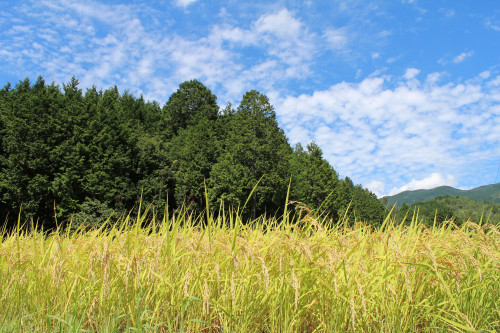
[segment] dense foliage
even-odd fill
[[[274,216],[283,210],[291,178],[290,200],[305,204],[311,209],[321,208],[321,213],[337,219],[350,207],[357,219],[380,222],[386,211],[374,194],[359,186],[354,186],[350,179],[342,180],[322,155],[321,149],[312,142],[304,149],[299,145],[292,149],[278,124],[274,110],[267,97],[256,91],[247,92],[236,110],[230,106],[220,111],[215,94],[197,80],[183,82],[162,108],[157,102],[148,102],[127,92],[121,94],[116,86],[101,92],[94,87],[83,92],[74,78],[61,88],[54,83],[48,85],[41,76],[34,84],[27,79],[13,87],[8,83],[0,92],[0,218],[12,225],[20,211],[22,220],[32,217],[47,228],[66,223],[72,218],[74,224],[100,225],[113,211],[118,215],[128,212],[142,199],[142,204],[151,204],[160,215],[167,200],[169,209],[174,210],[184,205],[194,212],[201,212],[206,206],[207,195],[215,210],[222,206],[243,210],[245,218],[254,218],[263,214]],[[244,209],[243,205],[257,183],[256,188]]]
[[[396,213],[401,220],[405,215],[412,216],[417,213],[419,220],[428,226],[434,225],[434,220],[438,225],[447,220],[453,220],[454,224],[461,225],[468,221],[497,224],[500,220],[500,204],[484,201],[480,202],[466,197],[452,196],[440,196],[430,200],[414,203],[410,206],[405,202],[400,208],[396,208]],[[410,222],[411,218],[406,221]]]

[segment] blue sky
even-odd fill
[[[84,88],[94,85],[103,90],[117,84],[121,91],[127,90],[163,105],[182,81],[199,79],[215,93],[221,106],[231,102],[236,105],[246,91],[256,89],[268,96],[275,108],[279,122],[292,144],[316,141],[341,177],[347,176],[380,195],[393,194],[406,189],[429,188],[442,185],[470,188],[500,181],[500,6],[496,0],[421,1],[417,0],[365,1],[218,1],[196,0],[134,1],[91,1],[55,0],[19,1],[3,0],[0,6],[0,84],[16,83],[27,77],[34,81],[40,75],[61,85],[75,76]]]

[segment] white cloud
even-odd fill
[[[26,7],[26,15],[39,21],[34,25],[19,22],[10,29],[10,33],[20,40],[9,44],[1,53],[7,56],[17,54],[22,56],[4,58],[11,63],[12,71],[23,67],[23,75],[31,68],[39,68],[34,75],[43,74],[48,81],[66,82],[73,76],[77,76],[84,87],[94,85],[103,89],[118,83],[120,88],[142,93],[148,98],[164,102],[180,82],[195,78],[201,80],[208,86],[221,88],[220,98],[225,101],[238,100],[245,90],[258,89],[270,92],[278,82],[304,77],[310,73],[310,65],[315,53],[315,36],[308,32],[304,24],[285,8],[265,13],[244,25],[239,26],[228,24],[215,25],[195,37],[185,37],[169,31],[167,25],[158,24],[154,29],[150,29],[147,15],[141,17],[140,10],[148,10],[131,5],[109,5],[91,1],[83,3],[71,0],[41,1],[32,7]],[[250,46],[260,55],[250,60],[245,53]],[[190,1],[184,1],[178,5],[189,5]]]
[[[492,21],[491,18],[487,18],[485,21],[486,26],[491,29],[495,31],[500,31],[500,23],[499,25],[498,21]]]
[[[176,0],[176,5],[180,7],[184,7],[185,8],[192,4],[196,2],[198,0]]]
[[[302,31],[302,23],[298,20],[286,9],[281,9],[278,13],[274,14],[269,14],[261,16],[255,23],[255,27],[257,32],[263,34],[269,33],[274,35],[282,39],[294,39],[299,37]]]
[[[453,175],[448,175],[444,176],[440,173],[434,173],[422,179],[416,180],[418,179],[413,179],[408,183],[398,188],[391,189],[390,196],[404,191],[410,191],[420,189],[430,189],[445,185],[450,186],[454,186],[458,183]]]
[[[345,29],[336,29],[330,28],[326,30],[325,31],[323,35],[327,42],[333,49],[340,50],[345,48],[348,42],[348,39],[347,34]]]
[[[479,76],[480,78],[484,80],[484,79],[488,79],[490,77],[491,73],[490,71],[484,71],[480,73]]]
[[[448,9],[442,8],[441,7],[440,12],[443,13],[446,18],[450,18],[455,16],[456,12],[452,9]]]
[[[405,79],[410,80],[416,78],[416,77],[420,72],[420,70],[415,68],[408,68],[404,76]]]
[[[463,83],[448,83],[438,84],[438,75],[427,75],[427,80],[419,81],[416,77],[420,70],[408,69],[402,78],[393,78],[382,76],[369,77],[358,83],[341,83],[333,85],[328,89],[294,97],[290,95],[276,102],[280,121],[293,143],[309,138],[316,141],[324,151],[324,155],[341,175],[351,176],[357,183],[370,184],[369,188],[381,195],[382,189],[402,188],[400,184],[428,186],[433,185],[451,184],[457,180],[472,176],[473,165],[484,163],[499,157],[500,135],[495,126],[500,129],[499,89],[492,85],[496,78],[483,79],[484,74]],[[409,178],[420,179],[421,175],[434,173],[437,168],[442,175],[452,175],[456,178],[434,176],[426,180],[408,182]],[[295,134],[298,127],[307,130]]]
[[[381,194],[384,193],[385,189],[385,185],[383,182],[377,181],[376,180],[368,183],[366,186],[368,189],[377,195],[377,197],[381,197]]]
[[[473,54],[473,52],[471,51],[467,52],[464,52],[458,55],[453,59],[453,63],[457,64],[462,62],[467,58],[472,56]]]
[[[193,44],[204,43],[209,43],[211,48],[216,48],[228,55],[227,59],[221,60],[219,65],[224,67],[224,76],[219,79],[225,86],[227,94],[224,98],[233,99],[241,97],[242,91],[237,91],[236,87],[251,89],[259,88],[270,92],[278,82],[285,82],[290,79],[305,77],[310,72],[309,67],[315,53],[315,36],[307,31],[303,23],[294,17],[292,13],[285,8],[275,12],[263,14],[249,25],[247,29],[226,24],[215,26],[206,38],[201,38]],[[234,61],[241,58],[245,52],[247,47],[257,48],[262,58],[254,63],[244,65]],[[186,53],[190,53],[193,49],[186,49]]]

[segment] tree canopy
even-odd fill
[[[54,83],[47,84],[41,76],[34,84],[27,78],[13,87],[8,83],[0,91],[0,218],[12,224],[20,211],[23,219],[30,217],[49,229],[57,224],[78,223],[94,225],[108,214],[126,213],[142,200],[142,204],[152,204],[157,214],[161,214],[167,200],[170,211],[184,206],[200,212],[205,208],[205,185],[212,210],[222,204],[241,210],[250,193],[255,189],[242,213],[251,220],[263,214],[278,216],[283,210],[290,180],[290,200],[306,204],[312,209],[321,209],[333,219],[339,219],[350,206],[357,218],[375,223],[381,221],[385,211],[375,195],[360,186],[354,186],[349,178],[341,179],[324,157],[319,145],[311,141],[304,150],[300,144],[292,148],[279,124],[273,107],[266,96],[255,90],[245,93],[235,110],[231,105],[220,111],[215,95],[198,80],[183,82],[162,108],[157,101],[149,102],[128,92],[120,93],[116,86],[103,91],[93,87],[83,92],[75,78],[61,88]]]

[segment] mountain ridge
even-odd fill
[[[386,200],[391,205],[397,204],[397,206],[401,206],[404,202],[410,205],[417,202],[424,202],[440,196],[454,196],[465,197],[479,201],[484,201],[496,203],[500,203],[500,183],[494,183],[496,184],[485,185],[470,189],[471,190],[463,190],[448,186],[441,186],[431,189],[422,189],[402,192],[391,196],[385,196],[380,200]]]

